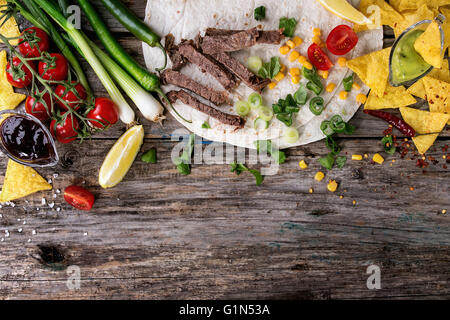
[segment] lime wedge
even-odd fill
[[[323,6],[332,13],[344,19],[355,23],[361,25],[372,24],[372,21],[355,8],[345,0],[318,0],[321,4]]]

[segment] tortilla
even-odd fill
[[[442,59],[441,48],[442,50],[441,34],[439,26],[437,22],[433,21],[427,28],[417,39],[414,45],[415,50],[420,54],[427,63],[438,69],[442,67]]]
[[[416,10],[421,7],[421,6],[426,5],[431,8],[437,9],[438,7],[450,4],[450,0],[390,0],[391,7],[392,6],[398,11],[402,13],[409,10]]]
[[[394,87],[387,83],[386,92],[382,98],[378,97],[373,91],[369,94],[367,101],[363,109],[370,110],[374,110],[392,108],[398,108],[411,105],[417,102],[415,98],[410,94],[406,90],[403,86],[398,87]]]
[[[441,26],[444,33],[444,43],[443,54],[445,55],[446,52],[450,45],[450,8],[442,7],[441,9],[440,7],[440,11],[446,18],[446,19],[442,25],[443,26]]]
[[[303,44],[295,49],[303,56],[307,56],[307,50],[312,42],[311,30],[319,26],[322,30],[323,34],[327,34],[339,24],[353,25],[326,11],[317,1],[305,0],[268,0],[263,2],[235,0],[224,1],[220,0],[199,0],[195,1],[175,0],[148,0],[145,17],[148,24],[159,35],[173,34],[177,45],[183,39],[194,39],[199,33],[203,36],[207,28],[213,28],[235,30],[247,30],[262,25],[264,30],[278,30],[280,17],[293,17],[299,20],[294,34],[305,40]],[[211,117],[179,101],[173,105],[185,119],[191,119],[193,123],[186,123],[171,110],[168,111],[187,129],[208,140],[223,142],[242,147],[255,149],[254,141],[271,139],[279,148],[284,148],[307,144],[325,138],[320,129],[321,122],[337,114],[341,115],[345,121],[350,120],[359,107],[355,96],[360,93],[368,94],[368,87],[362,86],[361,91],[352,90],[347,100],[340,100],[336,94],[344,90],[342,82],[344,78],[350,75],[351,71],[345,68],[334,68],[324,85],[330,82],[337,84],[336,90],[331,93],[325,92],[321,94],[327,107],[321,116],[314,116],[307,105],[303,106],[294,118],[293,127],[299,130],[300,137],[296,143],[288,144],[281,139],[286,126],[276,119],[272,120],[268,129],[261,128],[257,130],[253,129],[254,121],[257,117],[257,112],[252,110],[243,129],[238,130],[234,127],[223,124]],[[297,61],[290,63],[287,56],[280,56],[279,45],[258,44],[237,52],[232,52],[230,55],[246,66],[248,57],[257,55],[265,62],[270,61],[271,57],[279,57],[287,69],[301,66]],[[358,45],[346,56],[347,60],[382,49],[383,34],[381,29],[360,33]],[[270,107],[280,99],[285,99],[287,95],[295,93],[301,84],[294,84],[287,75],[273,90],[265,89],[262,94],[264,104]],[[215,80],[190,62],[179,71],[203,85],[220,91],[225,89]],[[153,70],[163,64],[161,52],[143,43],[145,61],[148,68]],[[247,98],[254,91],[242,82],[230,95],[233,102]],[[264,5],[269,13],[261,23],[254,19],[254,8]],[[224,105],[216,107],[223,112],[235,114],[233,107]],[[174,86],[168,85],[162,87],[165,92],[180,89]],[[211,129],[201,128],[205,121],[209,123]],[[330,55],[333,63],[337,64],[338,57]],[[359,6],[359,0],[352,0],[352,5]],[[301,83],[305,84],[307,80],[302,78]]]
[[[347,62],[348,68],[355,72],[364,83],[372,89],[377,96],[381,98],[384,96],[386,87],[388,82],[389,72],[389,56],[391,48],[387,48],[382,50],[370,53],[356,58]]]
[[[361,0],[360,7],[360,11],[367,16],[374,14],[371,9],[371,6],[377,6],[380,11],[380,21],[381,25],[387,25],[393,28],[398,23],[404,20],[403,16],[385,1],[383,0]],[[359,32],[375,28],[381,26],[372,25],[374,26],[360,25],[355,25],[354,28],[355,32]]]
[[[425,3],[415,10],[411,11],[408,11],[403,14],[404,18],[403,20],[394,25],[394,32],[396,38],[400,36],[402,32],[414,24],[423,20],[432,20],[436,17],[438,13],[437,9],[430,9]]]
[[[15,200],[21,198],[39,191],[51,190],[52,186],[33,169],[29,167],[20,164],[12,160],[9,160],[3,186],[0,195],[0,202],[6,202]]]
[[[1,51],[0,54],[0,111],[5,110],[11,109],[15,109],[26,97],[26,95],[20,94],[15,93],[13,87],[8,81],[6,75],[7,55],[7,51]]]
[[[10,18],[4,23],[2,27],[0,27],[0,34],[8,38],[18,37],[21,33],[19,29],[16,21],[14,18]],[[10,41],[11,45],[16,46],[18,43],[18,39],[16,40],[12,40]],[[6,0],[0,0],[0,6],[3,6],[7,4]],[[4,43],[1,41],[0,39],[0,43]]]
[[[424,80],[424,85],[426,92],[427,99],[429,104],[430,111],[434,113],[443,113],[450,114],[450,83],[444,82],[433,78],[425,77]]]
[[[442,60],[442,67],[439,69],[433,69],[428,75],[428,77],[447,82],[450,82],[450,78],[449,63],[447,59]],[[422,99],[426,100],[426,93],[422,78],[409,88],[408,88],[407,92],[413,95]]]

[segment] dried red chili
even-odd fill
[[[376,110],[364,110],[364,114],[365,113],[383,120],[387,122],[398,129],[401,133],[408,137],[415,137],[416,133],[414,129],[404,121],[396,116],[391,114],[387,112]]]

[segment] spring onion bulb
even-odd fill
[[[258,117],[266,121],[271,121],[274,115],[274,113],[272,109],[265,106],[260,106],[258,112]]]
[[[268,129],[269,125],[269,121],[264,120],[258,117],[254,122],[254,128],[256,131],[260,130],[264,130]]]
[[[236,102],[234,107],[235,111],[239,116],[244,117],[248,115],[250,111],[250,106],[248,102],[243,101],[239,101],[237,102]]]
[[[260,57],[256,56],[252,56],[248,58],[247,63],[248,69],[257,74],[260,69],[262,68],[263,64],[262,60]]]
[[[261,95],[255,92],[256,93],[252,93],[248,98],[248,102],[252,110],[256,110],[257,108],[261,106],[263,101]]]
[[[283,135],[283,140],[287,143],[291,144],[297,142],[299,138],[299,133],[297,129],[292,127],[287,127],[284,132]]]

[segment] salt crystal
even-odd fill
[[[23,225],[26,225],[26,221],[23,221]]]
[[[82,235],[87,236],[89,234],[86,232]]]
[[[57,207],[56,210],[58,212],[62,209],[59,207]]]
[[[21,228],[19,228],[18,231],[20,233],[24,230]]]
[[[28,239],[27,241],[28,243],[31,242],[31,239]]]
[[[52,184],[52,179],[48,179],[48,183],[51,184]]]
[[[10,206],[14,208],[15,206],[16,205],[12,202],[11,201]]]
[[[61,192],[60,189],[56,189],[56,193],[59,194]]]
[[[48,203],[49,208],[53,208],[55,204],[54,202],[50,202],[52,203]]]
[[[32,230],[32,235],[36,235],[36,230]]]
[[[41,199],[41,204],[44,205],[46,204],[46,199],[44,198]]]
[[[58,178],[59,174],[58,173],[54,173],[53,176],[54,179]]]
[[[57,194],[53,194],[53,195],[54,200],[57,196]]]
[[[1,238],[0,241],[3,242],[4,242],[4,238]]]

